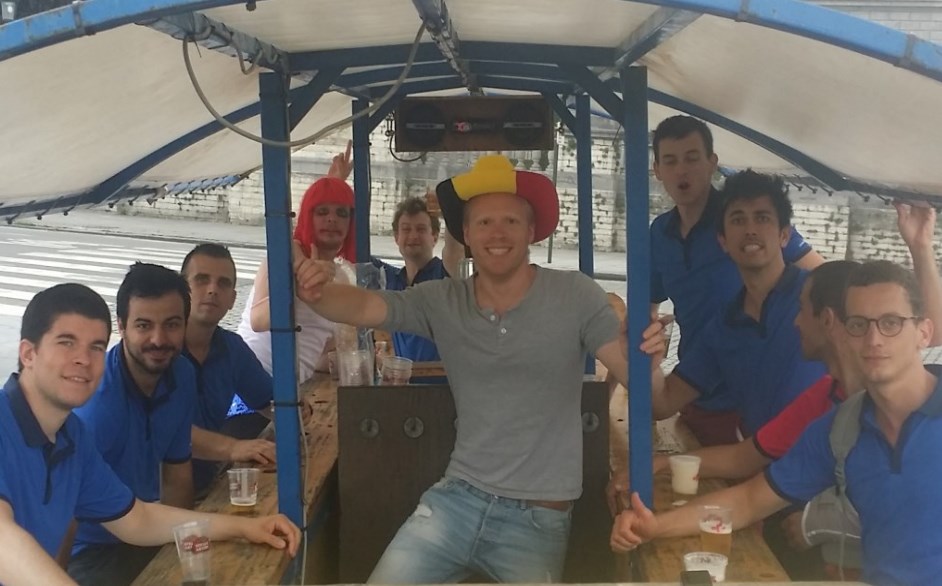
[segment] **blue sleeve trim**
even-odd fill
[[[754,434],[751,439],[755,447],[760,454],[766,458],[774,461],[778,459],[767,452],[760,443],[758,439],[758,434]]]
[[[105,523],[122,518],[128,514],[134,507],[137,501],[136,497],[132,494],[128,505],[123,508],[119,513],[112,515],[101,517],[76,517],[77,520],[85,522],[98,523]]]
[[[771,473],[771,468],[767,467],[763,473],[770,487],[776,494],[778,496],[784,500],[794,505],[803,505],[806,501],[792,497],[777,484],[774,480]]]

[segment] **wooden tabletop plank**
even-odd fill
[[[336,427],[336,384],[327,377],[317,377],[310,383],[303,386],[302,390],[314,409],[314,415],[306,428],[307,457],[302,456],[305,478],[305,503],[315,503],[336,463],[338,451]],[[289,561],[285,553],[267,546],[240,542],[215,542],[212,546],[212,583],[225,584],[259,585],[280,583]],[[227,480],[225,476],[217,480],[209,495],[196,509],[203,512],[258,516],[277,513],[277,474],[267,471],[260,476],[258,490],[258,503],[253,507],[238,507],[230,505]],[[180,565],[174,544],[167,544],[132,585],[137,586],[162,586],[181,583]],[[308,520],[312,517],[314,510],[308,510]]]

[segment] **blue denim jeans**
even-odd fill
[[[369,577],[368,583],[392,584],[455,583],[477,573],[499,582],[525,582],[538,583],[557,582],[561,580],[571,522],[571,512],[531,506],[525,501],[495,496],[472,486],[465,481],[446,477],[435,484],[423,494],[415,511],[401,527]]]

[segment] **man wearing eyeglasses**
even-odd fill
[[[865,393],[859,435],[846,460],[847,495],[860,516],[864,564],[862,581],[877,584],[933,584],[942,572],[942,536],[937,523],[942,514],[942,500],[937,497],[942,474],[942,382],[922,365],[922,351],[931,344],[935,324],[926,316],[925,304],[913,273],[886,260],[863,264],[849,275],[842,319],[847,334],[848,358],[859,375]],[[698,530],[697,505],[718,504],[733,507],[733,528],[743,527],[766,517],[793,502],[804,502],[835,484],[835,461],[829,437],[835,416],[834,410],[810,425],[793,448],[764,472],[745,483],[692,501],[688,505],[657,516],[644,507],[637,494],[632,495],[632,509],[619,515],[610,542],[614,551],[628,551],[653,538],[696,534]]]

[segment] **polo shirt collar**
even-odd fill
[[[217,325],[212,334],[209,347],[209,351],[204,364],[200,364],[185,345],[182,353],[193,365],[198,370],[207,363],[211,362],[218,357],[228,355],[228,346],[224,338],[221,327]]]
[[[690,231],[688,237],[697,231],[706,229],[716,231],[717,215],[719,210],[720,196],[718,190],[711,186],[706,205],[700,218]],[[665,229],[667,235],[678,240],[683,240],[680,230],[681,220],[678,208],[676,206],[669,211]]]
[[[124,380],[124,387],[131,394],[139,397],[147,402],[152,402],[156,403],[163,402],[176,388],[176,382],[173,370],[173,360],[170,364],[159,380],[152,396],[146,395],[140,388],[134,379],[128,367],[124,351],[123,339],[115,348],[116,354],[121,376]],[[162,388],[167,389],[162,394],[161,390]]]
[[[4,391],[8,396],[11,409],[18,426],[27,445],[34,448],[44,446],[50,442],[46,436],[26,399],[18,380],[18,374],[14,373],[10,375],[4,386]]]
[[[407,269],[405,265],[398,269],[396,274],[398,279],[407,286],[424,281],[423,274],[433,271],[437,265],[436,261],[441,262],[440,258],[433,256],[424,266],[418,270],[412,283],[408,283],[408,278]]]
[[[763,302],[760,317],[760,324],[764,322],[773,298],[782,294],[782,291],[791,288],[802,274],[802,270],[792,264],[787,264],[779,279],[767,295]],[[725,319],[728,326],[735,327],[753,326],[757,323],[749,316],[745,314],[743,309],[746,292],[745,285],[731,304],[727,308]]]

